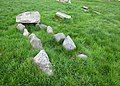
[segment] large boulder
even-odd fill
[[[67,36],[63,42],[63,46],[66,50],[70,51],[76,49],[76,45],[75,44],[71,38],[70,36]]]
[[[17,16],[16,17],[16,22],[19,23],[39,23],[40,21],[40,15],[38,11],[34,11],[32,12],[26,12],[22,13]]]
[[[41,50],[33,59],[35,63],[39,66],[42,71],[49,75],[53,75],[52,66],[51,61],[50,63],[49,58],[46,52],[44,51],[46,50]]]
[[[33,34],[29,35],[29,39],[31,44],[33,48],[41,50],[43,49],[41,41],[36,35],[32,33]]]

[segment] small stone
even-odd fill
[[[49,58],[46,52],[44,51],[46,50],[41,50],[33,59],[35,63],[39,66],[42,71],[49,75],[53,75],[52,66],[51,61],[50,63]]]
[[[45,29],[46,30],[48,26],[44,24],[39,24],[39,26],[41,29]]]
[[[22,33],[24,31],[25,27],[23,24],[18,24],[17,27],[17,29],[21,31]]]
[[[57,16],[63,19],[71,19],[71,16],[61,12],[57,12],[56,15]]]
[[[36,35],[32,33],[33,34],[29,35],[30,42],[33,48],[41,50],[43,49],[42,44],[40,39],[36,37]]]
[[[48,26],[47,29],[47,33],[52,34],[53,32],[53,31],[52,27]]]
[[[89,11],[89,7],[85,6],[82,7],[85,12],[88,12]]]
[[[97,11],[92,11],[95,13],[99,15],[101,14],[101,13]]]
[[[88,10],[89,8],[87,6],[83,6],[82,8]]]
[[[19,23],[39,23],[40,21],[40,15],[38,11],[33,11],[31,12],[26,12],[22,13],[17,16],[16,17],[16,22]]]
[[[23,36],[24,36],[28,37],[30,33],[29,33],[27,29],[24,29]]]
[[[62,33],[58,33],[54,35],[55,40],[58,42],[65,39],[65,35]]]
[[[76,45],[75,44],[71,38],[72,37],[68,36],[64,39],[63,46],[64,48],[69,51],[76,49]]]
[[[63,3],[71,3],[71,0],[56,0]]]
[[[87,55],[80,53],[82,54],[78,54],[77,57],[82,58],[84,58],[82,59],[89,57]]]

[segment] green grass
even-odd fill
[[[106,0],[72,0],[72,4],[62,4],[55,1],[57,0],[1,0],[0,3],[0,86],[120,86],[120,2],[113,0],[110,1]],[[26,11],[34,11],[39,11],[41,15],[41,22],[42,22],[53,27],[55,33],[62,32],[66,34],[71,36],[75,43],[77,47],[76,51],[71,52],[67,52],[66,50],[62,48],[62,45],[57,43],[53,41],[53,36],[48,34],[42,30],[38,30],[32,25],[26,27],[31,32],[35,33],[42,41],[44,48],[48,54],[54,70],[54,76],[48,76],[41,71],[32,60],[32,59],[39,51],[32,48],[30,44],[28,39],[21,34],[16,28],[16,24],[15,17],[19,14]],[[55,13],[58,11],[66,12],[71,15],[73,19],[67,20],[61,20],[55,18]],[[75,57],[78,52],[83,52],[87,54],[89,58],[87,60],[83,60]],[[86,13],[80,8],[84,5],[90,6],[90,12]],[[93,11],[97,11],[101,13],[100,15],[94,13]]]

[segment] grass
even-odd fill
[[[57,0],[1,0],[0,3],[0,86],[119,86],[120,84],[120,2],[117,0],[110,0],[112,1],[104,0],[72,0],[72,4],[62,4],[55,1]],[[41,22],[42,22],[53,27],[55,33],[62,32],[66,34],[71,36],[77,46],[76,50],[72,52],[68,52],[62,48],[62,45],[57,43],[53,41],[53,36],[48,34],[42,30],[38,30],[32,25],[26,27],[31,32],[35,33],[42,41],[44,48],[48,54],[54,70],[54,76],[48,76],[41,71],[33,62],[32,59],[39,51],[32,48],[30,44],[28,39],[21,34],[16,28],[16,24],[15,17],[19,14],[26,11],[32,11],[34,10],[40,12],[41,16]],[[57,11],[61,11],[71,15],[73,19],[67,20],[62,20],[56,19],[54,15]],[[83,60],[75,57],[78,52],[83,52],[87,54],[89,58],[87,60]],[[84,12],[81,7],[85,5],[89,6],[91,10],[87,13]],[[95,10],[101,13],[100,15],[94,13]]]

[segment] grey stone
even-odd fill
[[[22,33],[24,31],[25,27],[23,24],[17,24],[17,29],[21,31]]]
[[[50,61],[49,62],[49,58],[46,52],[44,51],[46,50],[41,50],[33,59],[35,63],[39,66],[42,71],[49,75],[53,75],[52,65]]]
[[[82,7],[85,12],[88,12],[89,11],[89,7],[85,6]]]
[[[57,16],[63,19],[71,19],[71,16],[61,12],[57,12],[56,15]]]
[[[71,38],[72,37],[68,36],[64,39],[63,43],[63,47],[67,50],[70,51],[76,49],[76,45],[75,44]]]
[[[17,16],[16,17],[16,22],[19,23],[39,23],[40,21],[40,15],[38,11],[33,11],[31,12],[26,12],[22,13]]]
[[[46,30],[48,26],[44,24],[39,24],[39,27],[42,29]]]
[[[52,34],[53,32],[53,30],[51,26],[48,26],[47,29],[47,33]]]
[[[58,33],[54,35],[55,40],[58,42],[65,39],[65,35],[62,33]]]
[[[56,0],[63,3],[71,3],[71,0]]]
[[[33,34],[29,35],[30,42],[33,48],[41,50],[43,49],[41,41],[36,35],[32,33]]]
[[[77,57],[85,59],[89,56],[86,55],[81,53],[82,54],[78,54]]]
[[[23,35],[27,37],[28,37],[30,33],[29,33],[27,29],[24,29]]]

